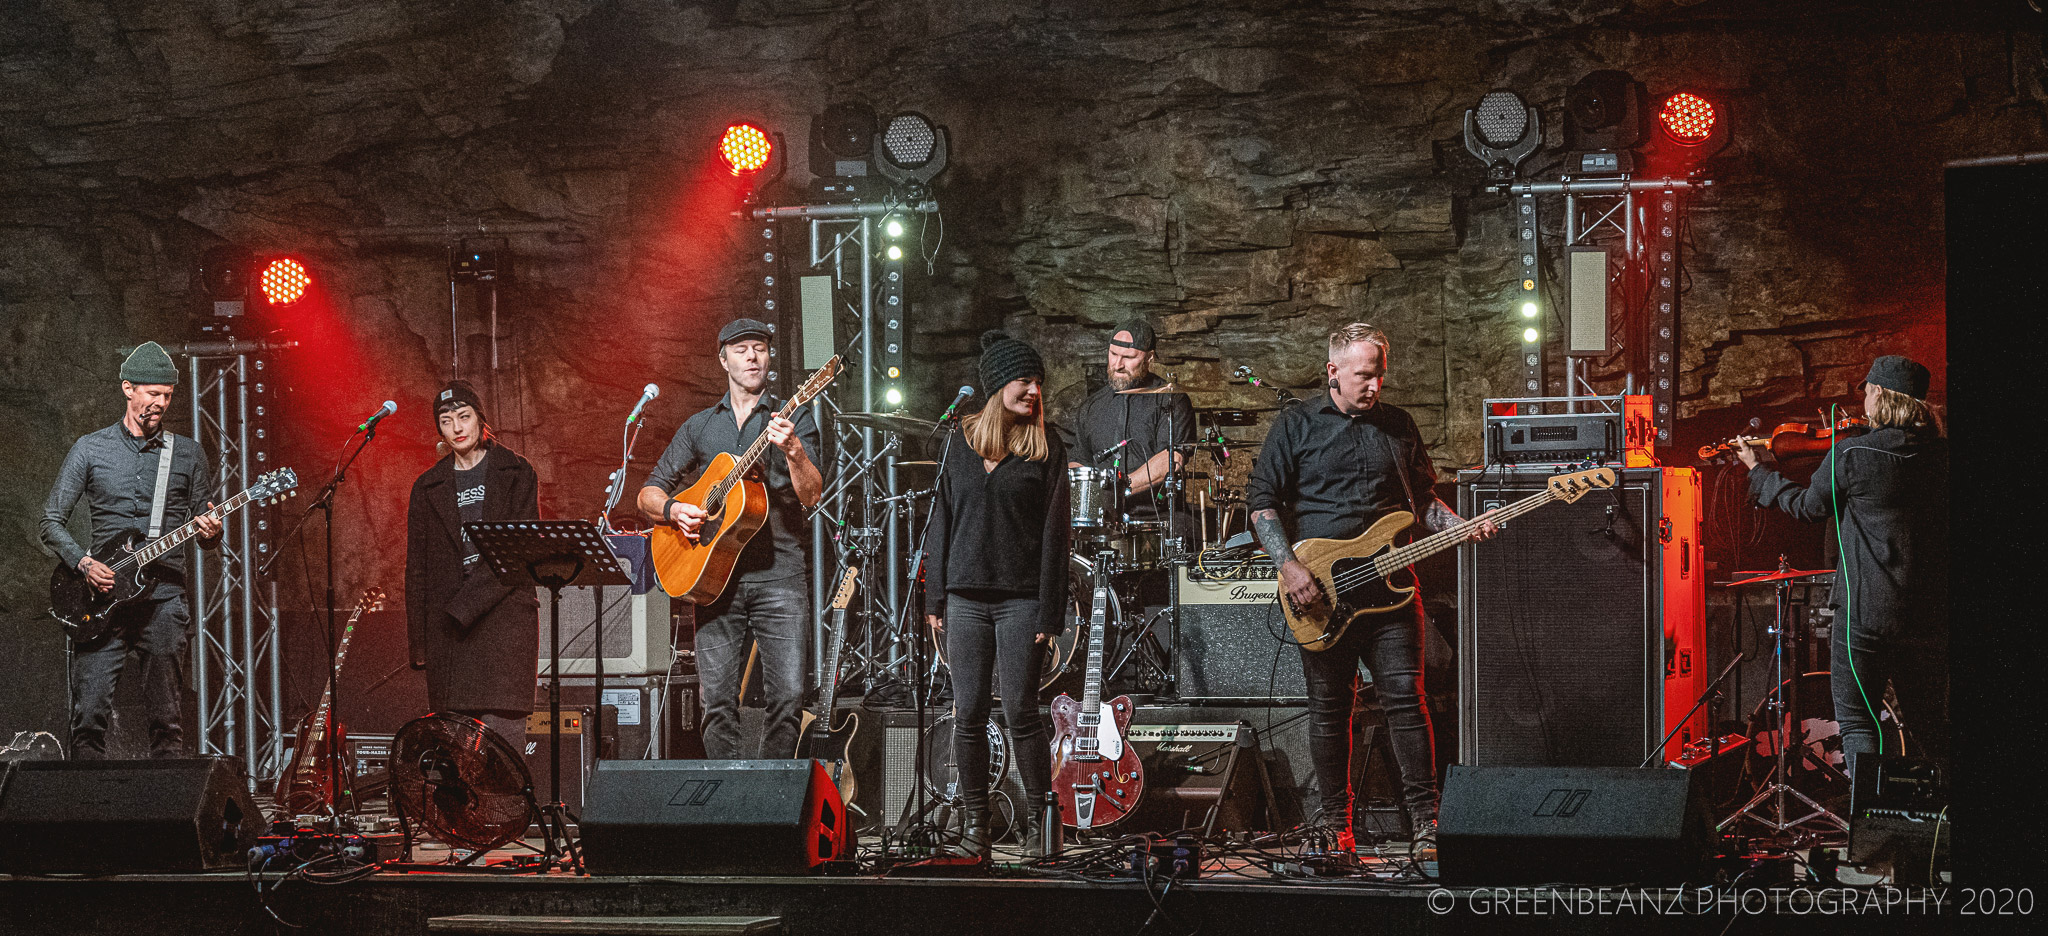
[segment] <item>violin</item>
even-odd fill
[[[1868,429],[1871,423],[1864,417],[1843,416],[1831,424],[1813,425],[1801,422],[1780,423],[1768,437],[1738,436],[1699,448],[1699,458],[1703,461],[1733,455],[1739,445],[1745,441],[1752,446],[1769,450],[1781,459],[1817,456],[1826,452],[1834,442],[1836,433],[1857,434]]]

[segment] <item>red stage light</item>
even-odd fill
[[[721,141],[719,149],[721,157],[735,176],[758,172],[767,165],[772,151],[772,144],[767,134],[756,126],[746,123],[737,123],[728,127]]]
[[[1711,134],[1717,119],[1715,108],[1711,102],[1688,92],[1679,92],[1668,97],[1664,102],[1658,116],[1665,131],[1676,142],[1686,145],[1695,145],[1705,142]]]
[[[285,305],[295,302],[304,295],[312,279],[305,266],[298,261],[289,257],[275,259],[266,265],[259,279],[260,288],[268,301],[273,305]]]

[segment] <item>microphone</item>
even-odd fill
[[[958,406],[973,395],[973,386],[962,385],[957,392],[956,396],[946,409],[938,425],[943,426],[952,419]]]
[[[1129,444],[1130,440],[1126,439],[1116,443],[1101,451],[1095,454],[1097,460],[1107,458]]]
[[[382,405],[379,410],[358,427],[358,432],[372,431],[381,420],[395,413],[396,407],[395,401],[387,400]]]
[[[646,405],[659,396],[659,388],[655,383],[650,383],[645,386],[642,395],[626,419],[626,424],[630,425],[638,419]]]

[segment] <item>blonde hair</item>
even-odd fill
[[[1328,342],[1328,356],[1333,362],[1339,353],[1351,345],[1362,342],[1371,342],[1381,349],[1383,361],[1390,352],[1390,343],[1384,332],[1374,326],[1363,323],[1353,323],[1343,326],[1330,334]]]
[[[1877,385],[1876,404],[1867,415],[1874,426],[1894,426],[1911,430],[1932,430],[1938,435],[1945,435],[1945,427],[1933,406],[1909,395]]]
[[[980,412],[967,416],[962,422],[962,431],[970,447],[985,460],[998,461],[1012,454],[1027,461],[1041,461],[1050,456],[1042,407],[1031,422],[1010,422],[999,391],[990,396]]]

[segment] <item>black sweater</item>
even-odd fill
[[[962,431],[955,429],[948,438],[950,447],[933,514],[927,574],[927,612],[943,616],[947,595],[973,591],[1041,600],[1041,633],[1059,634],[1066,625],[1070,536],[1069,499],[1065,449],[1057,436],[1048,431],[1048,458],[1034,463],[1009,454],[990,472],[968,444]]]

